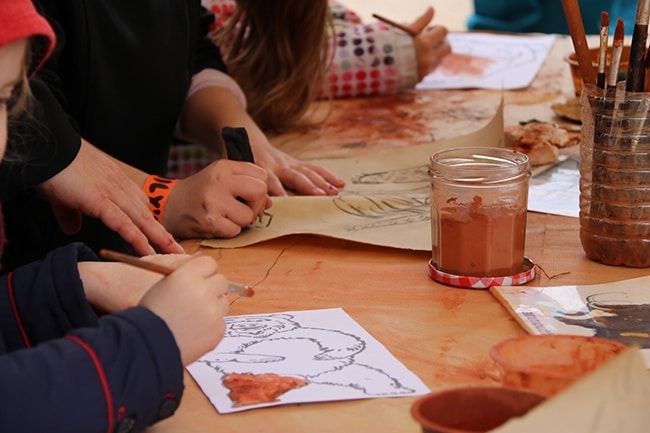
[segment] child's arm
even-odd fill
[[[449,44],[446,39],[447,29],[442,26],[428,26],[433,17],[434,9],[430,8],[412,24],[408,26],[417,34],[415,38],[382,22],[367,24],[360,23],[356,14],[336,4],[332,6],[336,39],[336,47],[330,47],[334,54],[329,72],[328,87],[333,97],[354,97],[392,94],[411,88],[438,65],[442,58],[451,51]]]
[[[142,431],[148,426],[173,414],[179,403],[183,389],[183,367],[174,336],[163,320],[146,308],[134,308],[119,314],[104,316],[96,325],[85,327],[32,348],[0,354],[0,403],[3,407],[3,415],[0,419],[0,432],[22,431],[65,433],[76,431]]]
[[[176,271],[153,285],[138,302],[138,306],[97,319],[86,300],[77,262],[98,260],[86,246],[73,244],[53,251],[43,260],[18,269],[0,279],[0,400],[5,416],[0,417],[0,431],[46,431],[54,433],[76,431],[140,431],[152,424],[173,414],[177,407],[183,390],[183,368],[216,345],[225,333],[224,316],[229,308],[225,293],[228,284],[214,260],[206,256],[183,257]],[[137,283],[147,283],[140,278]]]
[[[119,314],[106,316],[99,320],[85,299],[83,286],[77,267],[78,261],[92,261],[98,258],[83,244],[72,244],[54,250],[42,260],[19,268],[0,278],[0,404],[3,408],[3,415],[0,419],[0,431],[46,431],[54,433],[76,431],[117,431],[119,423],[134,423],[136,431],[172,414],[178,404],[183,388],[183,365],[173,334],[163,320],[147,308],[134,308]]]

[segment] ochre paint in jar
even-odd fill
[[[440,250],[434,253],[438,258],[438,265],[441,270],[454,275],[485,276],[496,276],[511,275],[521,272],[523,265],[526,222],[526,209],[496,204],[485,206],[481,197],[476,195],[470,203],[459,203],[456,198],[450,198],[446,207],[440,209],[440,241],[437,247]]]
[[[431,211],[432,263],[438,270],[453,275],[479,277],[498,277],[519,274],[523,269],[529,180],[531,173],[527,155],[509,149],[489,147],[466,147],[441,151],[431,156],[429,171],[431,182]]]

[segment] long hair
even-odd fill
[[[20,83],[13,89],[11,97],[7,105],[8,110],[7,115],[8,128],[7,145],[5,153],[3,157],[3,161],[8,162],[22,161],[25,155],[22,155],[23,135],[24,130],[23,125],[27,122],[31,121],[31,104],[32,98],[29,83],[28,71],[33,59],[32,48],[35,45],[30,37],[27,42],[27,46],[22,69],[22,78]]]
[[[324,83],[327,68],[331,59],[328,53],[328,35],[334,37],[334,33],[329,31],[332,21],[327,0],[287,0],[279,4],[275,1],[257,0],[237,0],[238,6],[232,18],[216,35],[216,41],[223,51],[229,71],[242,88],[247,98],[250,115],[263,130],[279,132],[300,124],[310,105],[316,98]]]

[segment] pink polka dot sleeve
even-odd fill
[[[329,53],[333,53],[332,62],[328,70],[326,86],[333,97],[338,98],[384,95],[394,94],[414,87],[417,82],[417,66],[415,49],[412,38],[404,33],[381,22],[363,24],[359,16],[336,1],[331,1],[330,9],[334,22],[335,37]],[[234,0],[202,0],[203,6],[211,10],[216,18],[212,31],[222,26],[232,16],[235,6]],[[321,89],[320,98],[325,95],[325,89]]]
[[[390,28],[383,23],[362,24],[341,19],[342,15],[334,14],[336,35],[333,60],[327,75],[327,86],[333,97],[338,98],[394,94],[406,89],[413,88],[417,82],[417,67],[413,42],[411,37],[396,29]]]

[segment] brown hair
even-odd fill
[[[2,160],[6,162],[24,161],[25,157],[23,148],[22,148],[25,135],[24,126],[28,123],[32,121],[32,96],[30,88],[28,72],[35,56],[31,51],[35,45],[33,36],[27,42],[26,52],[24,57],[21,82],[14,88],[10,99],[7,105],[8,111],[8,133],[6,150]]]
[[[225,27],[216,33],[216,42],[223,51],[229,71],[242,88],[248,100],[248,110],[252,117],[263,130],[278,132],[299,124],[324,84],[325,75],[330,59],[328,55],[328,33],[334,38],[334,33],[327,30],[332,26],[328,0],[287,0],[281,3],[264,0],[237,0],[237,9]]]

